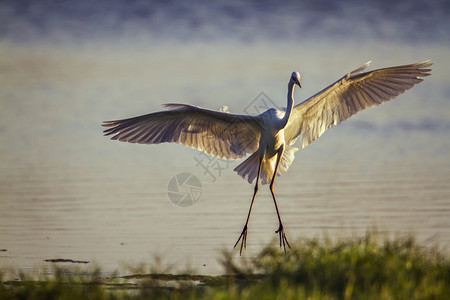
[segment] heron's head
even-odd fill
[[[295,84],[297,84],[301,89],[300,78],[300,74],[298,72],[294,71],[291,76],[290,82],[291,81]]]

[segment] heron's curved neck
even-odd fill
[[[283,128],[286,126],[290,116],[293,106],[293,102],[294,84],[295,86],[294,82],[290,81],[288,85],[287,104],[286,111],[284,116],[281,120],[282,128]]]

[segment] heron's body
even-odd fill
[[[429,76],[432,64],[428,61],[418,63],[381,69],[363,73],[369,62],[363,65],[344,76],[323,90],[294,107],[293,93],[295,84],[301,87],[299,73],[293,71],[288,85],[287,106],[285,111],[270,109],[257,116],[231,114],[223,111],[215,111],[184,104],[165,104],[168,110],[122,120],[104,122],[104,126],[111,128],[104,130],[105,135],[113,135],[112,139],[134,143],[156,144],[166,142],[180,143],[220,158],[239,159],[251,155],[233,170],[250,183],[256,181],[253,196],[245,225],[235,246],[241,241],[240,253],[245,248],[250,214],[258,189],[259,179],[264,184],[269,183],[279,222],[278,232],[280,240],[280,247],[288,245],[273,189],[275,176],[286,172],[294,159],[294,154],[298,149],[292,146],[300,138],[300,147],[305,147],[319,137],[324,131],[340,123],[361,110],[387,102],[423,80],[419,77]]]
[[[257,175],[258,167],[258,161],[262,156],[261,173],[262,184],[269,183],[272,176],[275,165],[277,150],[285,143],[284,134],[284,129],[280,128],[281,120],[279,110],[271,109],[260,115],[259,122],[261,125],[261,134],[258,143],[258,147],[255,152],[235,169],[239,175],[246,179],[251,183],[253,182]]]

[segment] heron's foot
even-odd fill
[[[286,237],[286,235],[282,224],[280,222],[280,225],[277,231],[274,232],[277,233],[278,233],[280,241],[280,248],[283,248],[286,253],[286,244],[290,249],[291,247]]]
[[[242,254],[243,249],[246,249],[246,244],[247,238],[248,228],[247,224],[246,224],[243,229],[241,234],[234,246],[233,249],[237,246],[237,245],[241,240],[240,251],[240,257]]]

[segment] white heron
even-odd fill
[[[245,224],[234,248],[241,240],[240,255],[246,247],[249,219],[258,188],[259,179],[264,184],[270,183],[270,189],[276,209],[279,225],[275,233],[279,235],[280,247],[289,247],[273,189],[275,175],[280,175],[287,171],[294,158],[294,154],[298,149],[292,146],[298,138],[301,148],[305,147],[319,137],[328,129],[340,123],[360,111],[389,101],[422,81],[421,77],[430,76],[432,62],[428,60],[417,63],[380,69],[363,73],[369,62],[348,73],[331,85],[294,107],[293,93],[295,84],[301,87],[299,72],[293,72],[288,83],[287,106],[285,112],[272,108],[259,115],[241,115],[220,111],[216,111],[185,104],[165,104],[166,110],[126,119],[104,122],[103,126],[111,127],[103,131],[105,135],[112,135],[112,139],[130,143],[157,144],[167,142],[179,143],[217,157],[228,159],[239,159],[251,155],[233,170],[250,183],[256,180],[253,195]]]

